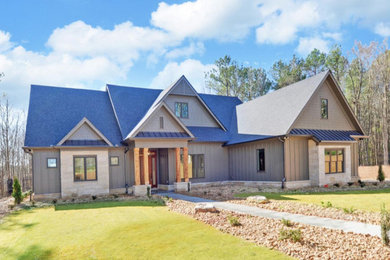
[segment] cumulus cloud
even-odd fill
[[[195,89],[200,92],[205,92],[205,73],[206,73],[216,66],[212,64],[203,64],[198,60],[191,59],[187,59],[180,63],[174,62],[170,62],[165,66],[163,70],[159,72],[150,85],[153,88],[165,88],[170,85],[178,79],[183,75],[187,78]]]
[[[384,24],[386,23],[380,23],[376,25],[375,29],[375,33],[377,33],[377,34],[382,36],[383,37],[389,37],[390,35],[390,23]]]
[[[199,0],[192,2],[185,2],[181,4],[174,4],[170,5],[164,2],[160,3],[157,10],[151,14],[151,24],[168,32],[182,38],[189,37],[203,39],[216,39],[222,41],[237,41],[247,36],[251,28],[260,24],[262,21],[260,0]]]
[[[328,52],[329,50],[329,41],[322,39],[324,38],[318,37],[303,37],[299,39],[299,43],[297,48],[296,50],[300,55],[305,56],[308,54],[315,48],[321,51],[322,52]]]
[[[183,57],[187,58],[195,54],[201,54],[204,52],[205,48],[203,43],[201,42],[196,42],[198,43],[191,42],[189,46],[187,46],[179,48],[174,49],[168,52],[167,52],[165,56],[169,59],[174,59],[178,58]]]

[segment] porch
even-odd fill
[[[150,195],[152,189],[157,189],[181,191],[190,191],[189,170],[188,147],[160,148],[138,147],[133,148],[134,178],[133,195],[140,196]]]

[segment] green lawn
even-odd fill
[[[125,202],[99,202],[87,204],[70,205],[19,211],[5,218],[4,223],[0,224],[0,259],[142,259],[268,259],[287,259],[288,257],[279,252],[264,248],[219,231],[189,217],[170,212],[163,206],[157,203],[129,201]]]
[[[369,211],[373,211],[377,212],[380,211],[381,206],[384,202],[387,209],[390,209],[390,189],[383,189],[381,190],[366,190],[348,191],[332,192],[310,193],[264,193],[260,192],[256,193],[243,193],[234,195],[237,197],[246,197],[254,195],[262,195],[272,200],[291,200],[299,202],[307,203],[311,203],[321,205],[321,202],[328,203],[326,202],[330,201],[334,207],[346,208],[355,207],[353,208]]]

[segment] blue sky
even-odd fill
[[[340,44],[347,56],[356,40],[367,44],[372,41],[381,41],[390,35],[390,3],[386,0],[360,1],[318,0],[282,0],[278,1],[252,0],[208,0],[186,1],[101,1],[74,0],[36,1],[7,1],[2,3],[0,21],[0,71],[6,75],[0,83],[0,92],[6,92],[13,106],[19,109],[27,109],[30,84],[36,84],[95,89],[103,90],[106,83],[155,88],[164,88],[181,75],[185,74],[198,91],[205,92],[204,73],[212,68],[215,60],[227,54],[241,63],[254,66],[260,66],[268,70],[277,59],[288,60],[294,54],[305,57],[311,49],[316,48],[326,52],[333,44]]]

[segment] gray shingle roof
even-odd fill
[[[241,134],[247,134],[270,135],[277,136],[286,134],[300,113],[315,91],[327,77],[330,71],[326,71],[273,92],[237,106],[237,116],[238,132]]]

